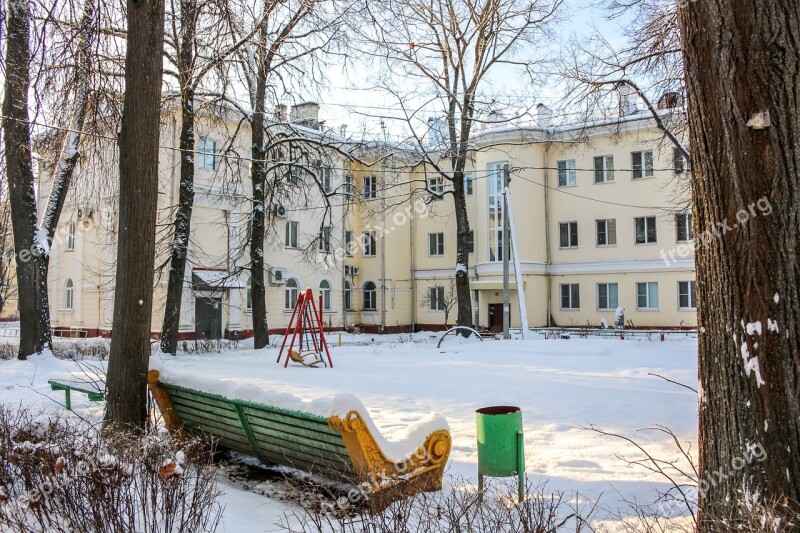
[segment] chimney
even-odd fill
[[[537,111],[537,123],[541,128],[545,129],[549,128],[552,122],[553,111],[543,103],[539,103],[536,107]]]
[[[319,113],[320,105],[314,102],[305,102],[294,106],[293,106],[290,117],[290,121],[295,124],[301,125],[315,129],[319,129],[320,124],[319,119]]]
[[[636,103],[637,96],[635,90],[627,84],[622,84],[618,89],[620,99],[619,102],[619,113],[621,117],[632,115],[638,113],[638,107]]]
[[[288,116],[288,110],[286,105],[282,104],[275,105],[274,118],[279,122],[287,122]]]

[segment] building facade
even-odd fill
[[[646,114],[578,125],[555,125],[545,112],[535,126],[483,130],[476,135],[464,183],[471,231],[469,270],[476,326],[496,330],[502,325],[502,247],[504,167],[509,168],[511,200],[523,291],[511,280],[511,325],[519,328],[518,297],[525,294],[530,326],[596,326],[613,323],[617,308],[623,308],[628,327],[692,327],[696,326],[693,242],[687,167]],[[451,199],[445,194],[449,185],[423,164],[415,164],[403,146],[338,140],[323,159],[295,165],[291,150],[274,156],[289,170],[274,177],[282,191],[268,207],[268,233],[263,249],[268,269],[268,325],[275,332],[285,330],[299,291],[308,287],[321,297],[324,321],[331,328],[358,327],[365,331],[388,332],[441,328],[455,321],[455,245],[457,228]],[[252,334],[248,231],[250,217],[248,135],[236,119],[223,116],[210,120],[198,117],[194,208],[180,324],[180,337],[246,337]],[[55,332],[93,336],[111,334],[116,250],[116,159],[112,146],[82,160],[51,251],[50,302]],[[178,113],[164,114],[160,160],[159,238],[152,333],[157,337],[163,319],[173,215],[179,187]],[[318,124],[315,107],[305,107],[301,116]],[[42,202],[50,187],[43,178],[38,187]],[[294,131],[319,136],[317,129],[298,126]],[[39,176],[48,176],[46,158]]]

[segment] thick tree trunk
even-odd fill
[[[191,233],[191,221],[194,199],[194,178],[195,160],[194,155],[195,137],[194,133],[195,121],[194,103],[195,65],[194,51],[196,32],[197,6],[195,0],[186,0],[181,3],[181,41],[178,55],[182,118],[179,144],[181,152],[179,198],[174,224],[174,234],[172,247],[164,318],[162,326],[161,349],[164,353],[176,354],[185,279],[184,275],[188,256],[188,250]]]
[[[266,219],[266,169],[264,145],[264,111],[263,106],[254,113],[252,125],[252,163],[251,176],[253,200],[251,231],[250,239],[252,307],[252,313],[254,333],[254,346],[257,350],[268,345],[269,339],[266,311],[266,289],[264,259],[264,250]],[[263,95],[259,102],[263,101]]]
[[[158,196],[158,174],[159,130],[164,20],[164,0],[127,0],[128,35],[125,69],[125,90],[122,125],[118,140],[120,177],[118,246],[112,340],[107,379],[107,408],[104,424],[115,427],[142,428],[146,426],[146,379],[150,349],[150,331],[152,312],[156,217]]]
[[[469,278],[469,235],[470,229],[465,196],[463,186],[463,171],[456,171],[453,197],[455,209],[457,233],[456,250],[456,262],[455,283],[457,298],[457,320],[456,325],[472,327],[474,323]]]
[[[700,409],[700,510],[701,530],[723,530],[711,524],[710,519],[733,517],[749,497],[775,501],[787,498],[795,508],[800,500],[800,260],[797,249],[800,238],[800,5],[797,0],[719,1],[693,1],[680,11],[688,89],[692,154],[695,233],[701,241],[696,257],[698,293]]]
[[[5,92],[3,104],[3,122],[5,153],[16,261],[17,288],[19,297],[20,321],[20,346],[18,356],[20,360],[51,346],[49,309],[46,290],[46,261],[44,256],[49,252],[47,238],[37,229],[37,213],[32,166],[28,110],[28,94],[30,83],[29,14],[26,2],[10,2],[8,6],[5,70],[6,74]]]

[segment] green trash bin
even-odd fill
[[[513,406],[495,406],[481,408],[476,411],[477,439],[479,471],[479,493],[483,493],[483,476],[496,477],[518,476],[518,490],[520,501],[524,498],[525,479],[524,443],[521,408]]]

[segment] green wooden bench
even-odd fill
[[[52,391],[65,391],[65,406],[67,410],[71,410],[71,392],[73,391],[82,393],[87,395],[90,401],[105,401],[105,378],[95,374],[78,372],[68,373],[59,373],[52,373],[47,379]]]
[[[399,460],[388,458],[371,432],[364,414],[352,410],[342,418],[335,416],[328,417],[240,400],[160,381],[158,371],[152,369],[147,377],[150,390],[162,413],[166,427],[180,435],[213,436],[221,447],[256,457],[265,464],[286,466],[358,487],[372,509],[381,509],[399,497],[420,491],[436,491],[441,489],[443,473],[451,447],[451,437],[447,430],[434,430],[412,454]]]

